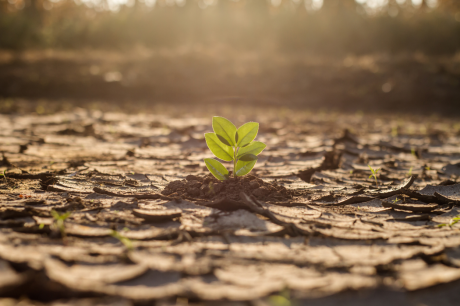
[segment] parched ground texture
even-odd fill
[[[460,201],[460,126],[452,119],[327,114],[277,110],[251,115],[221,114],[240,124],[249,121],[260,121],[259,140],[268,144],[254,170],[245,178],[220,183],[208,174],[202,158],[211,157],[202,133],[211,132],[211,117],[141,114],[133,115],[76,109],[72,111],[45,115],[0,115],[0,149],[3,153],[0,170],[6,171],[0,182],[0,295],[0,305],[122,305],[388,305],[458,305],[460,278],[460,225],[455,223]],[[72,213],[61,223],[54,214]],[[368,166],[379,170],[376,183]]]

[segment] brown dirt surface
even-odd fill
[[[0,178],[0,305],[171,305],[415,305],[456,305],[460,297],[460,224],[454,221],[460,213],[460,127],[455,119],[420,116],[342,114],[266,108],[263,113],[247,108],[243,114],[223,107],[211,111],[230,119],[238,126],[248,120],[261,123],[257,139],[268,144],[249,176],[220,182],[212,178],[202,160],[213,156],[206,146],[203,134],[211,131],[211,115],[196,115],[196,110],[183,106],[181,116],[166,107],[162,112],[132,114],[77,108],[67,111],[45,114],[0,115],[0,171],[6,175]],[[379,170],[376,183],[368,166]]]
[[[191,199],[207,199],[211,201],[218,201],[223,199],[240,200],[240,192],[254,195],[258,199],[266,201],[270,200],[279,201],[284,201],[292,199],[293,191],[289,190],[284,187],[277,184],[276,181],[272,183],[260,179],[253,175],[249,175],[239,178],[233,178],[223,181],[219,181],[211,174],[198,176],[196,175],[189,175],[183,180],[178,180],[170,182],[161,193],[170,197]]]

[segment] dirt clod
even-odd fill
[[[190,196],[195,198],[211,200],[212,201],[224,198],[235,200],[239,200],[239,196],[240,192],[251,193],[261,200],[267,200],[271,194],[276,194],[276,200],[284,200],[291,197],[290,193],[285,187],[262,180],[254,176],[250,176],[239,178],[230,178],[224,181],[219,181],[210,174],[206,175],[200,176],[191,175],[187,176],[185,180],[179,180],[170,182],[161,193],[170,196]],[[275,198],[269,198],[272,200]]]

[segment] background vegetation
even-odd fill
[[[0,113],[34,112],[43,113],[75,106],[111,109],[151,109],[156,105],[193,105],[196,109],[223,104],[236,108],[252,106],[263,110],[267,106],[343,112],[394,112],[460,115],[460,0],[0,0]]]
[[[230,45],[234,48],[249,49],[269,48],[286,51],[316,52],[332,54],[414,51],[421,51],[428,54],[451,54],[460,49],[460,1],[454,0],[322,0],[179,0],[135,0],[122,4],[105,0],[82,1],[78,0],[0,0],[0,49],[53,48],[77,49],[84,48],[102,48],[121,50],[135,46],[168,48],[189,44],[204,46],[215,44]]]

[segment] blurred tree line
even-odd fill
[[[350,53],[417,51],[433,54],[450,54],[460,50],[460,0],[393,0],[382,1],[383,5],[375,6],[373,0],[203,0],[132,0],[118,6],[110,0],[0,0],[0,48],[14,49],[37,48],[100,48],[121,49],[139,45],[147,47],[172,47],[187,44],[225,44],[237,48],[274,48],[285,51],[316,52],[338,54]]]

